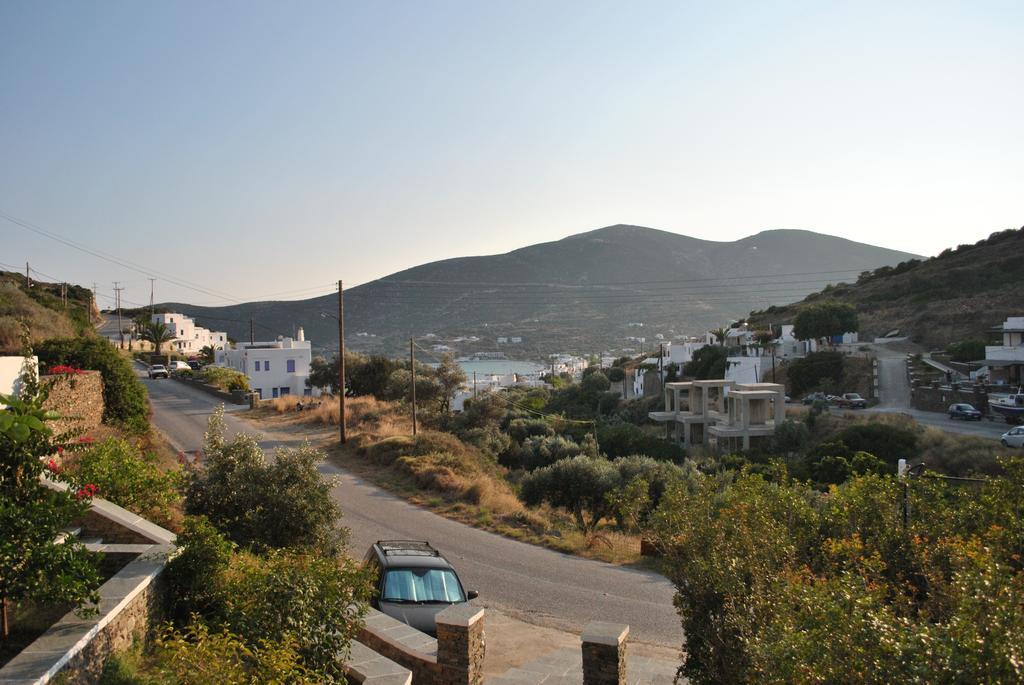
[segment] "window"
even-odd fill
[[[280,396],[284,397],[291,394],[291,390],[290,387],[281,387],[280,390]]]
[[[272,389],[272,397],[274,398],[278,398],[279,396],[279,391],[276,387]]]
[[[295,373],[295,359],[288,359],[286,362],[286,371],[289,373]]]
[[[264,363],[264,371],[269,371],[270,369],[270,364],[269,360],[265,360]]]
[[[461,587],[453,571],[446,569],[412,568],[410,569],[392,569],[387,571],[381,595],[382,601],[440,602],[448,603],[464,601]]]
[[[259,396],[260,399],[263,399],[263,391],[261,388],[257,388],[256,391]]]
[[[260,369],[260,362],[261,361],[257,360],[254,362],[255,366],[255,371],[259,371]]]

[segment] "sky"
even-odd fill
[[[1024,224],[1024,6],[1023,2],[604,2],[396,0],[381,2],[147,2],[0,0],[0,265],[15,265],[99,289],[103,306],[116,279],[127,302],[148,302],[151,275],[158,300],[218,305],[263,298],[292,299],[328,293],[339,278],[351,286],[418,264],[455,256],[498,253],[617,223],[643,225],[710,240],[728,241],[773,228],[807,229],[925,255]]]

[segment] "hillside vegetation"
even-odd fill
[[[542,354],[563,351],[587,352],[623,347],[626,337],[692,334],[745,314],[753,304],[782,304],[861,270],[896,264],[915,256],[808,231],[772,230],[732,242],[707,241],[645,227],[616,225],[496,255],[454,258],[420,265],[346,291],[345,309],[349,343],[356,350],[397,354],[407,349],[408,337],[434,334],[441,340],[474,334],[482,339],[476,344],[452,343],[461,353],[496,349],[496,336],[522,336],[524,344],[501,348],[511,356],[536,359]],[[222,307],[199,307],[177,302],[160,305],[182,312],[237,339],[248,339],[250,315],[260,331],[290,334],[298,324],[304,326],[307,338],[328,349],[336,343],[336,323],[321,313],[336,310],[336,294],[287,302],[258,302]],[[643,328],[629,326],[643,321]]]
[[[1021,314],[1021,285],[1024,281],[1024,228],[997,232],[977,243],[946,250],[936,257],[924,260],[915,259],[865,272],[853,283],[837,284],[807,296],[802,301],[751,313],[750,320],[755,325],[791,323],[802,306],[826,300],[833,300],[852,304],[857,310],[862,340],[884,335],[896,329],[916,342],[934,348],[943,347],[961,340],[989,337],[989,330],[1009,316]]]
[[[10,272],[0,272],[0,354],[20,354],[21,321],[28,323],[34,343],[50,338],[75,336],[91,327],[92,299],[89,289],[69,284],[67,308],[63,306],[61,298],[61,285],[35,281],[31,288],[26,288],[23,275]]]

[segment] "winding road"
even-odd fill
[[[467,587],[480,591],[479,604],[532,623],[577,632],[589,621],[598,620],[630,624],[631,640],[678,649],[683,641],[682,629],[672,603],[674,587],[659,574],[584,559],[509,539],[449,520],[392,495],[331,464],[323,464],[320,471],[338,479],[332,493],[343,511],[342,523],[350,529],[350,552],[359,556],[376,539],[428,539],[456,566]],[[177,450],[192,451],[201,448],[208,417],[220,403],[215,398],[173,380],[150,380],[140,373],[149,392],[153,410],[153,422]],[[257,428],[237,417],[229,410],[225,417],[228,432],[260,432]],[[287,442],[272,436],[260,444],[269,449]]]

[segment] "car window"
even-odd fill
[[[460,584],[454,572],[448,569],[414,568],[410,569],[389,569],[386,573],[381,598],[384,601],[460,602],[465,601]]]

